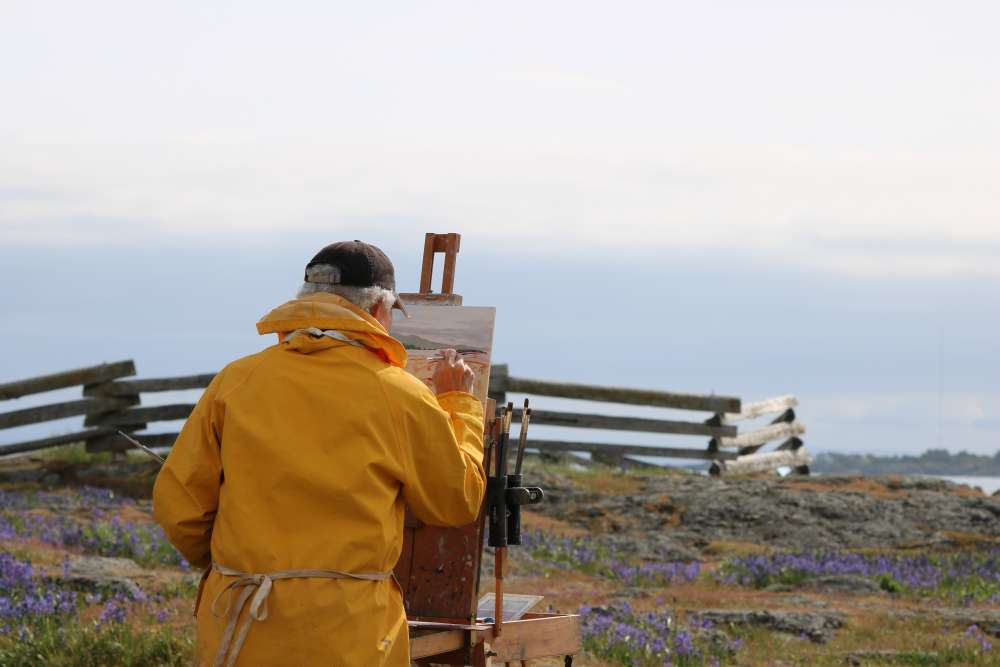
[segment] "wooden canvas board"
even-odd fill
[[[410,316],[409,320],[397,314],[392,324],[392,335],[404,345],[408,354],[407,370],[430,386],[437,350],[444,348],[454,348],[477,375],[472,393],[485,404],[488,394],[495,316],[495,308],[441,305],[429,305],[423,302],[411,302],[404,294],[403,299]]]
[[[503,623],[521,619],[529,611],[545,597],[540,595],[533,595],[504,593],[503,598]],[[489,592],[482,596],[478,602],[477,613],[478,618],[492,617],[495,613],[495,605],[496,597],[494,592]]]
[[[482,512],[476,522],[460,527],[442,527],[423,525],[408,509],[405,525],[404,547],[394,572],[403,590],[408,619],[457,623],[474,622],[478,595],[480,567],[483,549],[484,522]],[[411,318],[395,316],[391,334],[406,347],[408,354],[407,370],[433,388],[431,380],[439,348],[455,348],[476,374],[473,394],[483,402],[485,411],[487,404],[495,313],[495,308],[437,304],[433,305],[403,295],[403,299]]]

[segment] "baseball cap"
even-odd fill
[[[337,242],[324,247],[314,256],[306,266],[305,282],[336,284],[359,287],[379,287],[392,291],[396,297],[392,307],[400,310],[407,318],[409,316],[396,291],[393,265],[383,251],[375,246],[358,240]],[[318,264],[328,264],[339,268],[339,276],[328,279],[314,277],[311,281],[308,276],[308,268]]]

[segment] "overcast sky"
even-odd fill
[[[135,358],[141,375],[205,372],[264,345],[252,328],[257,317],[295,290],[303,263],[325,242],[358,237],[384,247],[397,262],[400,287],[415,289],[423,231],[463,233],[457,286],[471,305],[498,305],[496,354],[516,375],[740,395],[747,401],[785,392],[799,395],[813,450],[900,452],[939,446],[991,453],[1000,447],[1000,51],[1000,5],[994,2],[417,3],[0,2],[0,331],[5,341],[0,381],[118,358]]]

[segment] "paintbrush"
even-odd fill
[[[523,407],[519,437],[519,441],[515,465],[515,475],[520,475],[522,466],[524,453],[527,440],[527,434],[531,413],[529,406],[529,401],[526,397]]]
[[[501,476],[506,476],[508,472],[508,461],[509,455],[508,451],[509,447],[509,434],[513,416],[513,402],[508,402],[505,415],[506,418],[503,424],[504,428],[504,447],[502,465]]]
[[[436,361],[440,361],[445,359],[444,355],[436,354],[432,356],[426,357],[427,360]],[[456,357],[462,357],[465,355],[477,354],[474,352],[456,352]]]
[[[498,421],[495,416],[486,430],[484,446],[484,460],[483,465],[486,475],[489,476],[493,450],[497,442],[497,427]]]
[[[502,461],[506,454],[506,440],[503,427],[506,422],[506,406],[500,408],[498,419],[498,427],[496,444],[494,448],[495,452],[495,474],[498,479],[502,474]]]
[[[125,433],[119,430],[118,433],[136,447],[155,459],[160,462],[161,465],[165,463],[165,459],[160,456],[152,450],[139,442]]]

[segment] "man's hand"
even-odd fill
[[[436,394],[443,394],[452,391],[472,392],[475,377],[475,373],[464,361],[454,349],[443,349],[438,351],[443,360],[437,362],[432,379]]]

